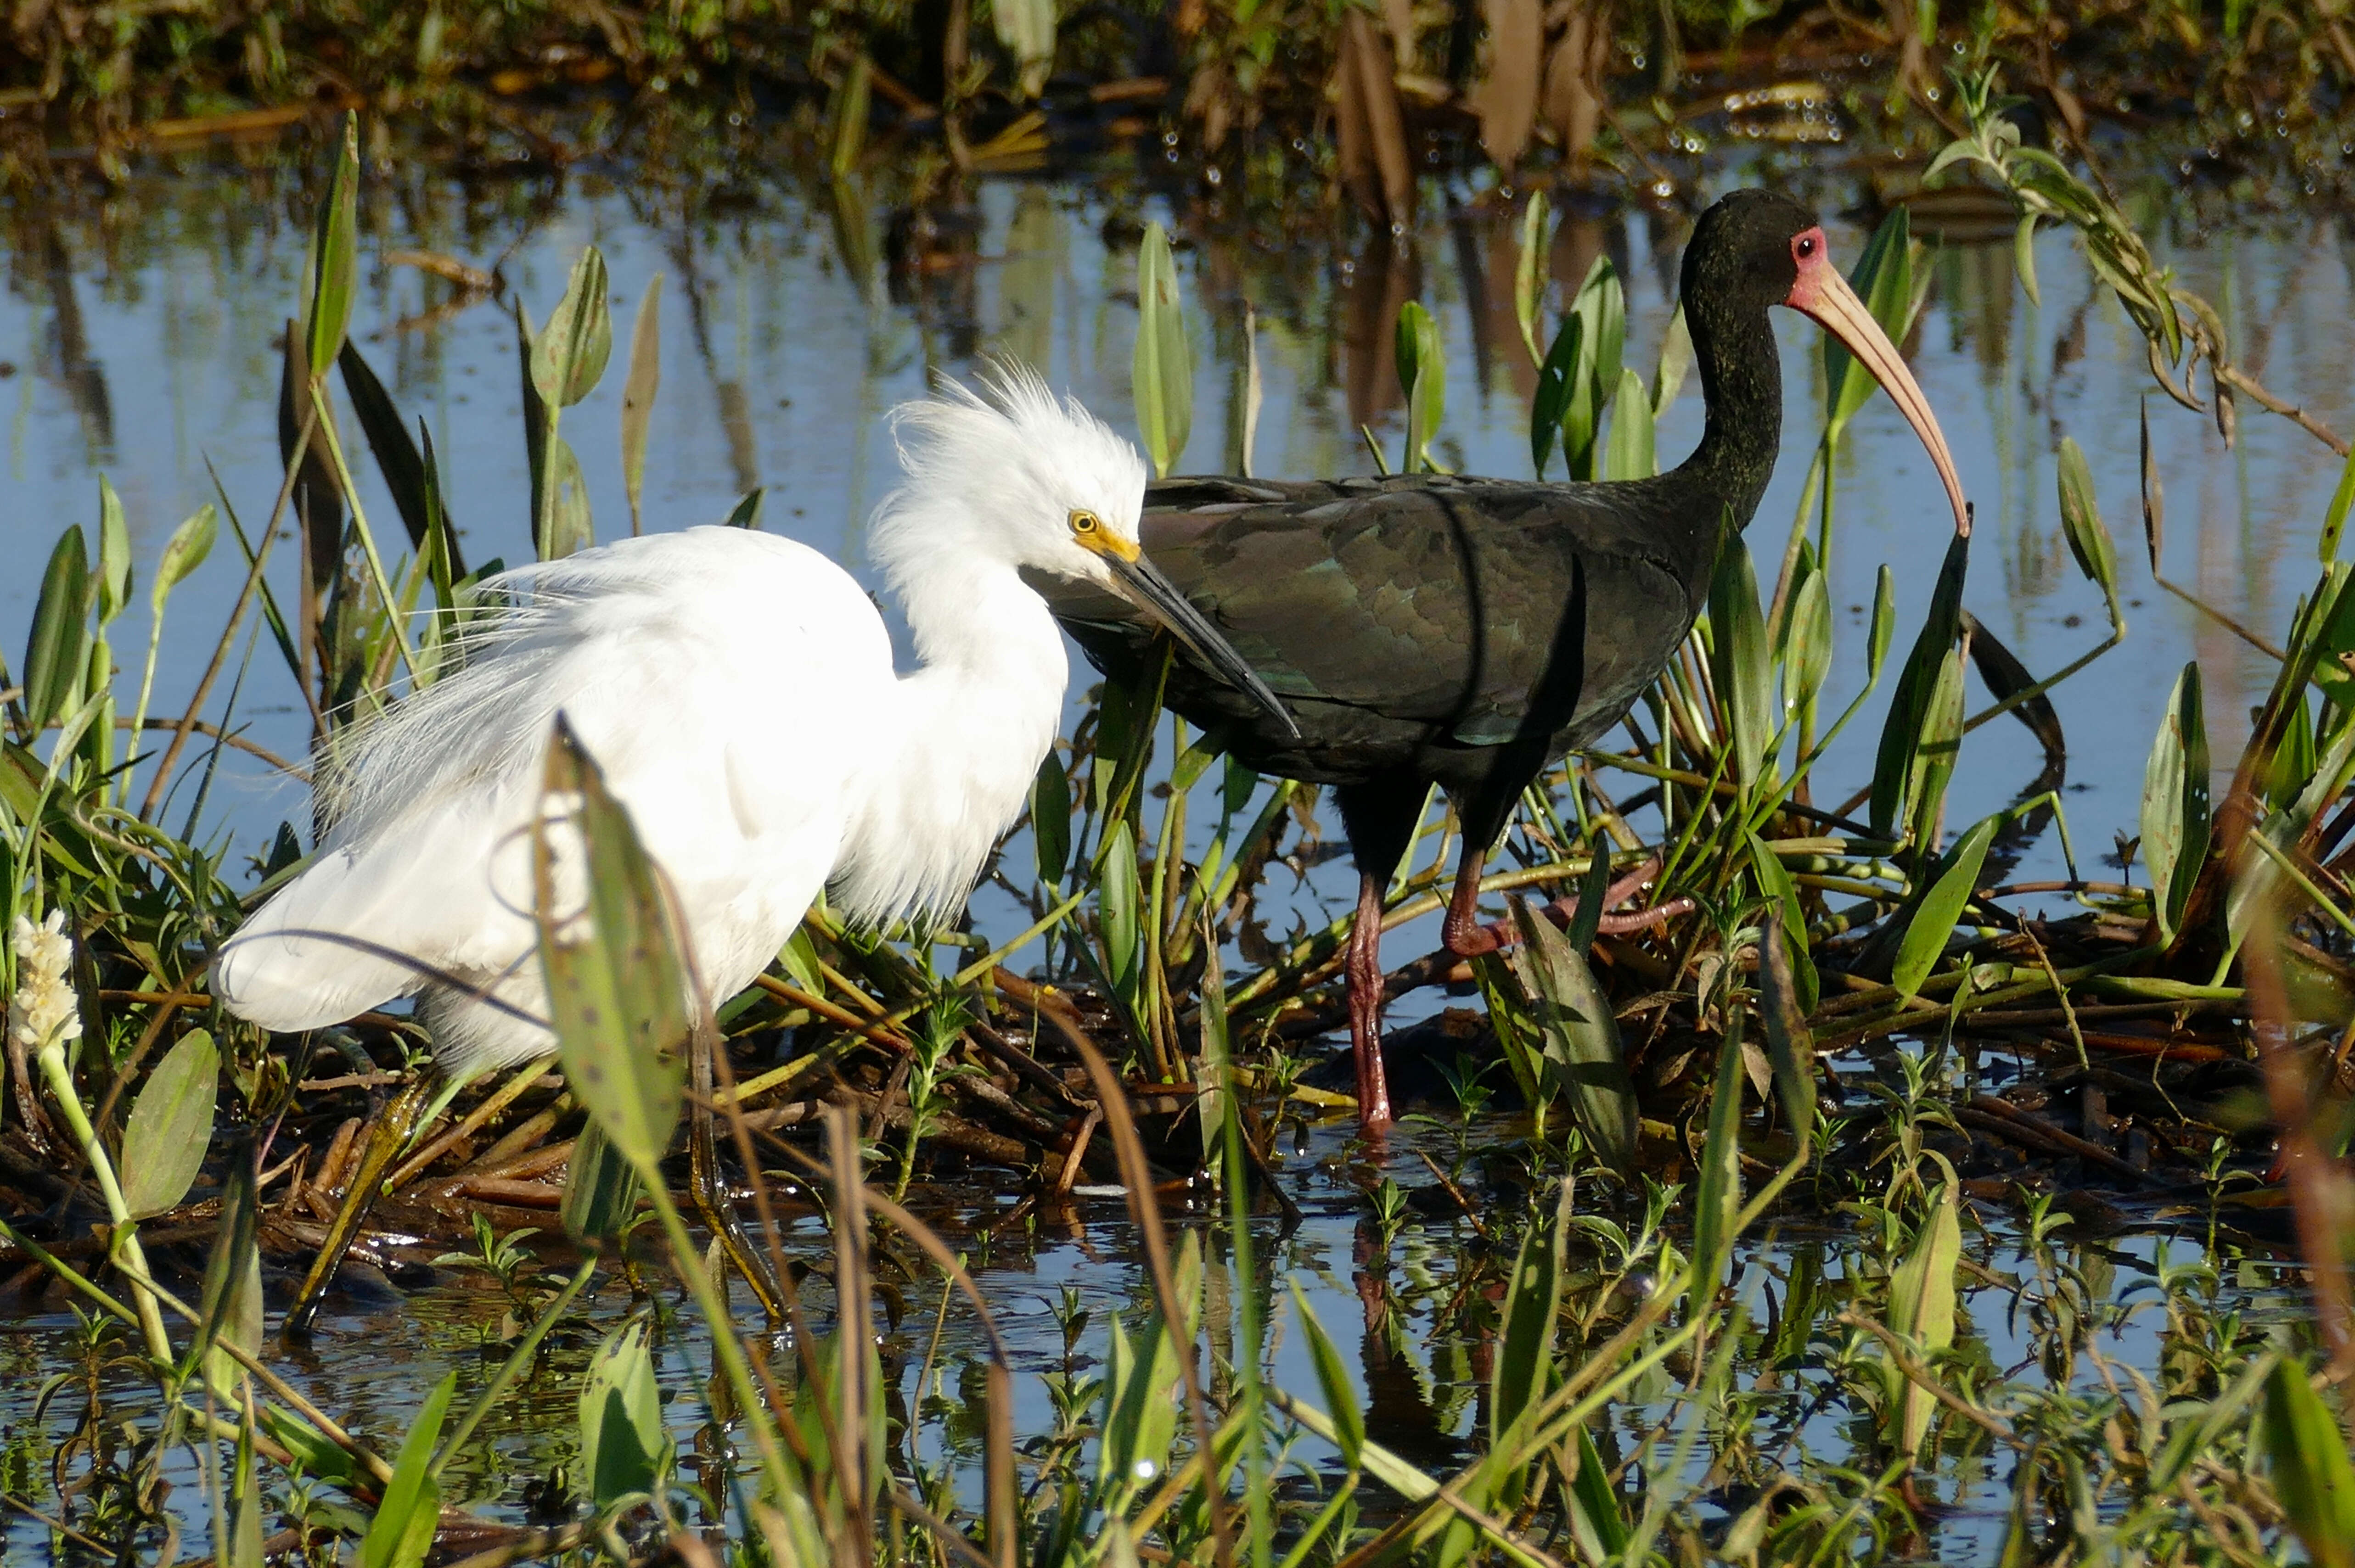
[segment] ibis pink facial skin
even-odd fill
[[[1971,513],[1951,453],[1930,403],[1899,352],[1864,302],[1829,259],[1828,246],[1820,226],[1794,236],[1789,243],[1797,278],[1784,303],[1811,318],[1842,343],[1889,395],[1926,448],[1952,504],[1956,534],[1967,536],[1971,528]]]

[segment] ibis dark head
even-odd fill
[[[1774,192],[1745,189],[1730,193],[1702,214],[1685,253],[1680,291],[1698,351],[1706,341],[1730,346],[1773,305],[1787,306],[1810,317],[1841,342],[1889,395],[1922,440],[1945,488],[1958,533],[1968,534],[1970,514],[1950,452],[1928,401],[1896,347],[1831,260],[1828,243],[1817,214],[1797,201]],[[1736,374],[1778,376],[1769,355],[1764,363],[1726,366]],[[1700,354],[1704,373],[1740,355]]]

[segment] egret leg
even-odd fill
[[[691,1035],[689,1050],[693,1086],[689,1116],[690,1189],[700,1216],[761,1303],[771,1330],[781,1329],[788,1321],[783,1294],[767,1264],[744,1234],[721,1178],[714,1133],[714,1054],[721,1047],[715,1026],[707,1012]]]
[[[1361,1130],[1379,1132],[1393,1120],[1381,1048],[1385,979],[1380,958],[1383,883],[1372,874],[1361,872],[1359,895],[1345,956],[1349,1022]]]
[[[346,1181],[344,1196],[315,1259],[283,1322],[281,1334],[291,1340],[307,1337],[322,1298],[379,1197],[379,1186],[391,1165],[409,1142],[438,1084],[438,1072],[409,1079],[371,1118],[360,1139],[356,1166]]]

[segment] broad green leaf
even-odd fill
[[[1540,481],[1544,476],[1548,461],[1561,435],[1563,420],[1572,397],[1572,380],[1580,362],[1584,327],[1579,316],[1566,315],[1541,363],[1531,408],[1530,441],[1534,472]]]
[[[1729,533],[1721,545],[1709,594],[1710,673],[1733,749],[1736,775],[1744,787],[1756,785],[1764,772],[1768,747],[1778,726],[1772,690],[1774,673],[1754,572],[1742,535]]]
[[[1917,1344],[1925,1359],[1953,1346],[1955,1328],[1956,1273],[1962,1252],[1957,1188],[1952,1181],[1942,1183],[1932,1198],[1930,1211],[1904,1258],[1891,1277],[1889,1327]],[[1902,1393],[1897,1403],[1897,1430],[1891,1435],[1897,1448],[1910,1458],[1918,1453],[1935,1404],[1933,1394],[1901,1375]]]
[[[1190,432],[1193,371],[1176,269],[1167,233],[1157,221],[1148,224],[1137,258],[1137,281],[1140,318],[1132,366],[1132,388],[1140,433],[1157,476],[1166,476],[1185,450]]]
[[[1694,349],[1683,309],[1679,302],[1665,332],[1654,379],[1652,408],[1656,421],[1675,402],[1692,365]]]
[[[210,1143],[215,1116],[220,1054],[208,1033],[198,1028],[184,1035],[152,1071],[134,1101],[123,1138],[121,1182],[123,1198],[133,1219],[176,1208],[193,1184]]]
[[[358,1568],[419,1568],[432,1545],[439,1520],[440,1486],[431,1462],[439,1443],[442,1425],[457,1381],[454,1370],[443,1378],[412,1418],[373,1520],[357,1552]]]
[[[858,50],[832,94],[827,111],[830,173],[837,183],[847,181],[858,169],[864,154],[871,113],[872,62],[867,51]]]
[[[682,1114],[685,1049],[689,1033],[687,972],[664,889],[626,810],[615,800],[564,717],[559,716],[547,754],[541,811],[533,832],[535,906],[559,1058],[570,1093],[645,1180],[653,1181]],[[570,874],[559,898],[555,864],[559,842]]]
[[[160,555],[150,588],[151,612],[160,619],[172,590],[194,572],[208,556],[218,535],[218,513],[214,503],[208,502],[176,528]]]
[[[1517,319],[1526,349],[1533,365],[1542,365],[1544,357],[1539,347],[1541,311],[1547,278],[1547,254],[1550,237],[1550,205],[1542,190],[1532,193],[1526,203],[1520,228],[1516,273],[1515,301]]]
[[[642,1190],[632,1164],[607,1139],[594,1119],[584,1124],[567,1164],[559,1213],[563,1229],[575,1242],[588,1246],[611,1242],[635,1213]]]
[[[1828,675],[1833,648],[1833,625],[1825,574],[1817,570],[1804,577],[1791,599],[1785,624],[1786,631],[1783,664],[1784,722],[1792,724],[1817,698]]]
[[[1125,817],[1114,821],[1103,836],[1098,892],[1099,927],[1104,946],[1105,973],[1116,995],[1134,1011],[1141,1011],[1138,989],[1142,976],[1141,927],[1142,895],[1138,877],[1136,844],[1133,831]]]
[[[644,1322],[633,1322],[605,1339],[592,1359],[578,1398],[581,1448],[578,1476],[593,1508],[602,1510],[633,1494],[654,1494],[670,1467],[673,1445],[666,1428]]]
[[[741,497],[723,523],[724,526],[757,531],[761,528],[761,519],[766,490],[766,486],[755,486]]]
[[[102,472],[99,478],[101,502],[97,612],[101,625],[113,621],[127,605],[131,589],[132,551],[123,504],[111,482]]]
[[[1316,1316],[1295,1278],[1291,1286],[1325,1404],[1335,1430],[1335,1441],[1346,1466],[1354,1472],[1360,1465],[1365,1437],[1363,1416],[1343,1358]]]
[[[2173,688],[2147,765],[2141,808],[2141,855],[2152,882],[2154,910],[2164,938],[2171,940],[2206,857],[2211,832],[2210,764],[2200,670],[2196,661],[2186,663]]]
[[[2326,567],[2335,560],[2350,507],[2355,505],[2355,449],[2350,450],[2327,508],[2318,541],[2318,556]]]
[[[1913,910],[1893,969],[1892,982],[1902,995],[1909,999],[1918,994],[1955,929],[1965,908],[1973,893],[1988,848],[2001,819],[1999,813],[1974,824],[1944,860],[1939,875]]]
[[[1566,1269],[1566,1249],[1573,1204],[1573,1182],[1565,1175],[1559,1183],[1554,1204],[1529,1226],[1523,1235],[1503,1305],[1491,1374],[1489,1435],[1491,1446],[1507,1446],[1507,1436],[1523,1413],[1541,1402],[1552,1386],[1556,1366],[1555,1343]]]
[[[1571,377],[1569,402],[1561,417],[1563,453],[1572,479],[1586,480],[1596,478],[1595,443],[1605,406],[1619,387],[1625,319],[1624,289],[1607,256],[1597,256],[1573,301],[1571,313],[1582,323],[1579,362]]]
[[[1705,1142],[1700,1163],[1694,1202],[1691,1312],[1706,1312],[1715,1296],[1733,1242],[1733,1228],[1742,1202],[1740,1130],[1744,1069],[1738,1012],[1733,1014],[1721,1044]]]
[[[633,535],[642,532],[641,493],[652,411],[660,384],[660,301],[664,276],[658,270],[646,281],[634,323],[621,411],[621,460]]]
[[[2303,1364],[2286,1356],[2275,1362],[2266,1383],[2262,1427],[2264,1449],[2282,1510],[2317,1568],[2349,1568],[2355,1563],[2355,1464],[2351,1464],[2346,1437],[2339,1423],[2314,1391]]]
[[[446,508],[432,484],[422,454],[383,386],[355,343],[346,340],[337,361],[346,392],[414,549],[421,559],[427,554],[436,517],[446,514]]]
[[[1963,662],[1959,650],[1948,650],[1923,715],[1923,726],[1908,772],[1909,839],[1924,853],[1935,848],[1946,790],[1958,759],[1964,720]]]
[[[356,113],[347,113],[337,157],[317,214],[306,280],[306,311],[302,344],[307,356],[304,367],[314,382],[336,361],[346,334],[357,280],[357,190],[359,170]]]
[[[2035,261],[2034,240],[2036,216],[2031,213],[2022,217],[2015,229],[2013,251],[2015,268],[2023,289],[2031,304],[2041,306],[2041,295]]]
[[[1812,979],[1815,970],[1806,948],[1804,927],[1795,923],[1786,926],[1783,909],[1770,906],[1759,950],[1759,1006],[1776,1090],[1786,1126],[1796,1139],[1812,1138],[1817,1091],[1813,1039],[1805,1021],[1814,1000],[1795,984],[1794,969]]]
[[[2119,616],[2115,553],[2111,538],[2099,512],[2094,483],[2084,455],[2073,438],[2062,438],[2058,461],[2060,508],[2067,543],[2082,572],[2104,592],[2114,623]]]
[[[1640,376],[1634,370],[1623,368],[1616,395],[1613,399],[1603,477],[1611,481],[1646,479],[1657,474],[1654,421],[1651,404],[1646,396]]]
[[[1401,472],[1429,471],[1433,467],[1428,449],[1444,418],[1445,379],[1444,355],[1437,323],[1419,302],[1408,301],[1401,306],[1394,334],[1394,359],[1408,413],[1406,456]]]
[[[1550,921],[1518,899],[1510,901],[1523,941],[1508,950],[1508,959],[1528,993],[1544,1037],[1544,1060],[1548,1072],[1570,1101],[1574,1117],[1607,1168],[1625,1173],[1631,1169],[1636,1137],[1637,1112],[1614,1017],[1584,958]]]
[[[204,1277],[197,1327],[183,1366],[197,1366],[217,1394],[225,1398],[234,1390],[242,1369],[220,1345],[225,1342],[252,1354],[260,1351],[263,1330],[263,1308],[256,1234],[259,1216],[251,1147],[238,1148],[229,1160],[220,1192],[220,1218]]]
[[[89,617],[96,593],[81,529],[70,526],[60,535],[48,560],[35,609],[24,668],[23,700],[29,724],[37,732],[80,706],[90,652]]]
[[[1044,884],[1060,885],[1068,863],[1071,844],[1072,802],[1068,774],[1060,752],[1050,747],[1040,765],[1032,793],[1032,827],[1039,877]]]
[[[1894,621],[1894,589],[1892,570],[1884,563],[1878,568],[1874,599],[1868,629],[1868,681],[1877,679],[1893,636]]]
[[[1849,276],[1849,282],[1892,343],[1902,344],[1908,333],[1915,300],[1908,207],[1896,204],[1873,234]],[[1829,399],[1827,421],[1835,427],[1843,427],[1879,388],[1870,370],[1854,357],[1835,334],[1826,333],[1823,343],[1824,368]]]
[[[556,408],[575,406],[588,397],[601,377],[611,353],[610,291],[605,263],[596,246],[585,247],[570,273],[566,291],[534,343],[531,365],[534,386],[544,404]]]
[[[559,559],[589,547],[595,543],[585,478],[574,450],[560,437],[551,437],[547,450],[548,464],[545,521],[539,545],[541,560]]]
[[[1908,786],[1913,776],[1916,751],[1930,703],[1956,641],[1969,538],[1957,535],[1950,540],[1925,619],[1900,674],[1879,743],[1870,795],[1870,821],[1875,833],[1893,837],[1911,800]],[[1880,600],[1876,599],[1873,641],[1885,648]]]
[[[1761,893],[1771,902],[1771,909],[1790,937],[1785,980],[1793,990],[1800,1017],[1813,1012],[1818,999],[1819,978],[1806,947],[1805,920],[1799,892],[1786,867],[1765,842],[1754,833],[1751,835],[1751,856]],[[1762,964],[1767,953],[1761,946]]]

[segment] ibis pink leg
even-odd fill
[[[1393,1120],[1388,1091],[1381,1046],[1385,978],[1380,958],[1382,913],[1382,886],[1373,876],[1361,874],[1359,895],[1346,956],[1346,976],[1350,1031],[1361,1131],[1379,1132]]]

